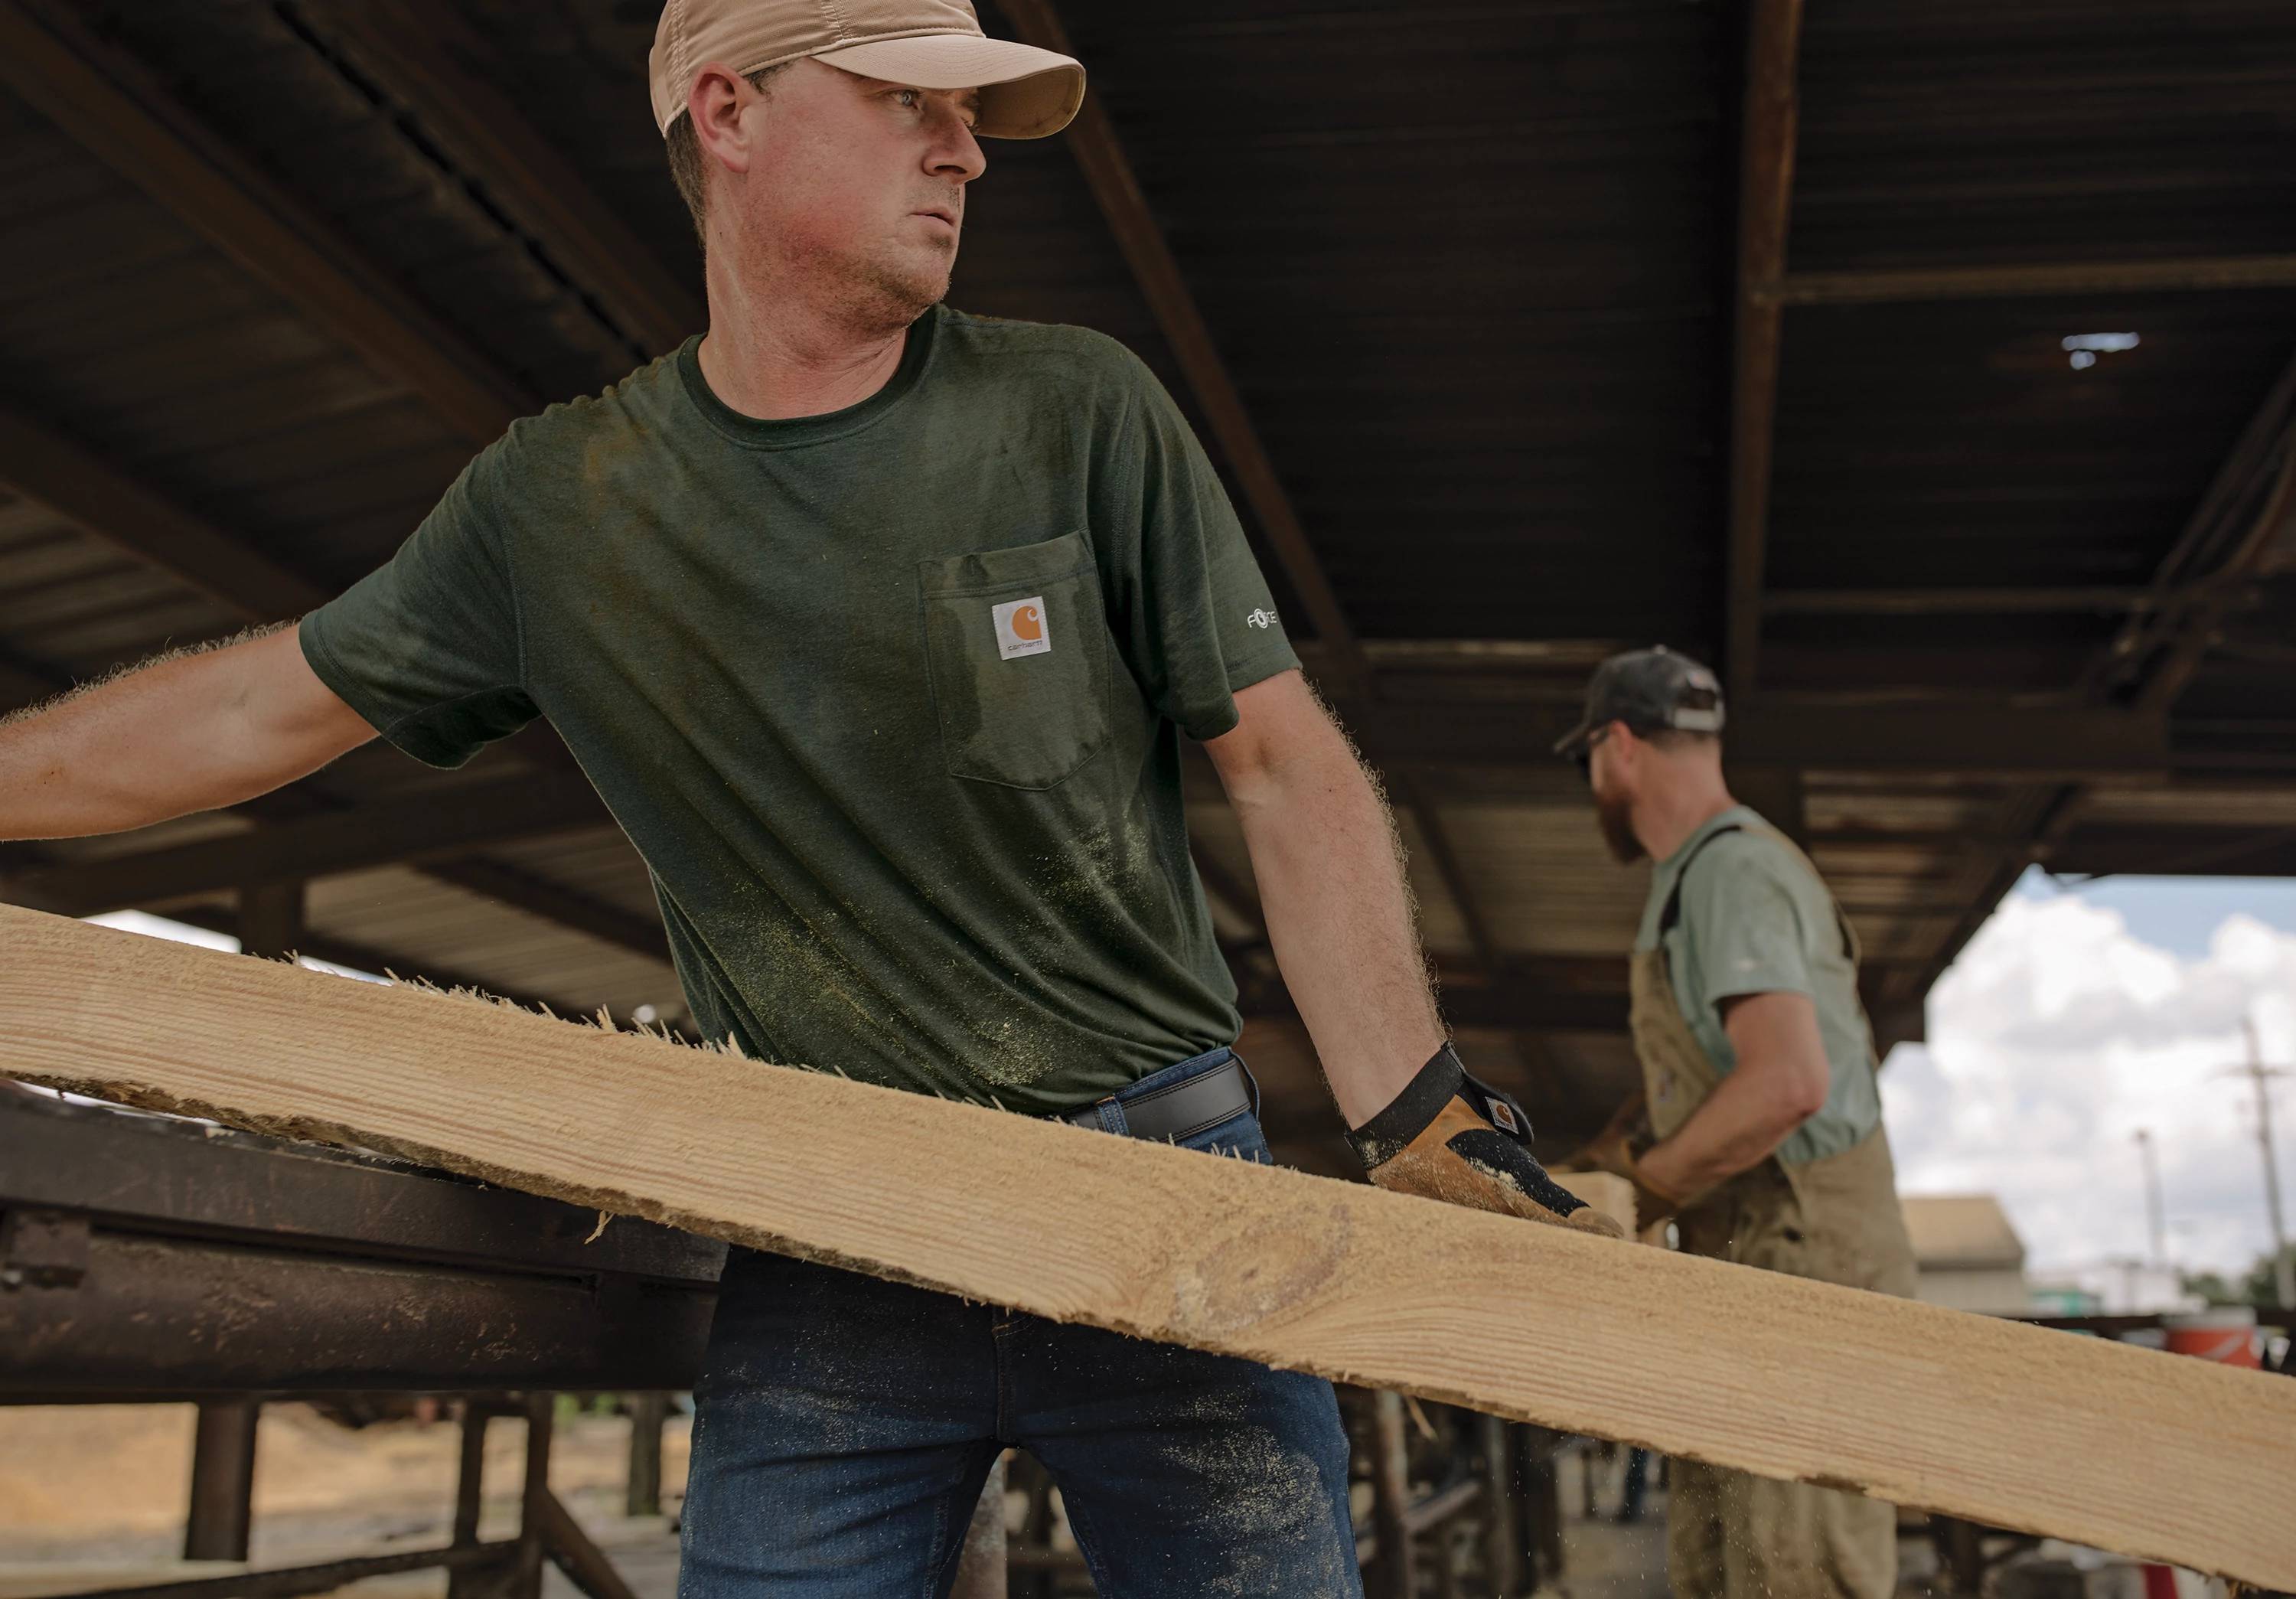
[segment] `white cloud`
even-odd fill
[[[1931,996],[1927,1046],[1898,1050],[1882,1076],[1886,1114],[1905,1192],[1992,1192],[2001,1196],[2038,1270],[2147,1253],[2148,1234],[2136,1129],[2150,1129],[2158,1152],[2173,1258],[2185,1267],[2243,1268],[2270,1247],[2251,1085],[2221,1073],[2247,1054],[2242,1020],[2255,1020],[2267,1061],[2296,1060],[2296,937],[2239,913],[2222,921],[2202,957],[2188,960],[2132,934],[2121,914],[2069,896],[2047,900],[2012,896],[1972,941]],[[2296,1095],[2284,1087],[2276,1102],[2284,1193],[2290,1193],[2291,1151],[2296,1144]]]

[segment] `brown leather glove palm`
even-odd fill
[[[1591,1168],[1609,1171],[1626,1179],[1634,1185],[1637,1234],[1677,1215],[1690,1201],[1652,1180],[1642,1168],[1637,1156],[1652,1143],[1644,1095],[1639,1090],[1624,1101],[1603,1130],[1565,1161],[1566,1168]]]
[[[1395,1100],[1360,1128],[1351,1129],[1349,1138],[1375,1185],[1612,1238],[1623,1235],[1616,1223],[1554,1183],[1530,1152],[1529,1120],[1512,1099],[1468,1076],[1448,1043],[1427,1062]]]

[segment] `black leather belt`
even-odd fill
[[[1176,1084],[1131,1098],[1112,1097],[1064,1114],[1061,1119],[1092,1130],[1103,1127],[1099,1106],[1115,1100],[1120,1106],[1129,1136],[1162,1141],[1182,1141],[1253,1110],[1250,1079],[1240,1056],[1221,1065]]]

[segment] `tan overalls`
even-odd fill
[[[1889,1599],[1896,1587],[1895,1508],[1857,1495],[1759,1478],[1692,1461],[1671,1464],[1668,1575],[1677,1599]],[[1885,1133],[1879,1126],[1862,1143],[1840,1154],[1793,1166],[1772,1158],[1726,1183],[1677,1218],[1681,1248],[1688,1252],[1808,1278],[1912,1298],[1916,1275]],[[1660,1140],[1677,1132],[1721,1079],[1677,1005],[1663,941],[1677,919],[1687,861],[1661,916],[1658,945],[1632,957],[1630,1029],[1642,1067],[1652,1129]],[[1835,916],[1854,968],[1858,955],[1856,938],[1837,907]],[[1784,836],[1760,828],[1781,843],[1816,876],[1816,866]]]

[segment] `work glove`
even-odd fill
[[[1638,1158],[1653,1142],[1647,1119],[1644,1094],[1639,1089],[1622,1103],[1603,1130],[1565,1161],[1565,1169],[1599,1169],[1615,1174],[1633,1184],[1637,1235],[1679,1213],[1689,1202],[1689,1197],[1676,1193],[1647,1176]]]
[[[1616,1223],[1554,1182],[1529,1151],[1529,1121],[1512,1098],[1468,1076],[1450,1044],[1444,1045],[1386,1108],[1349,1136],[1374,1185],[1388,1189],[1611,1237],[1623,1235]]]

